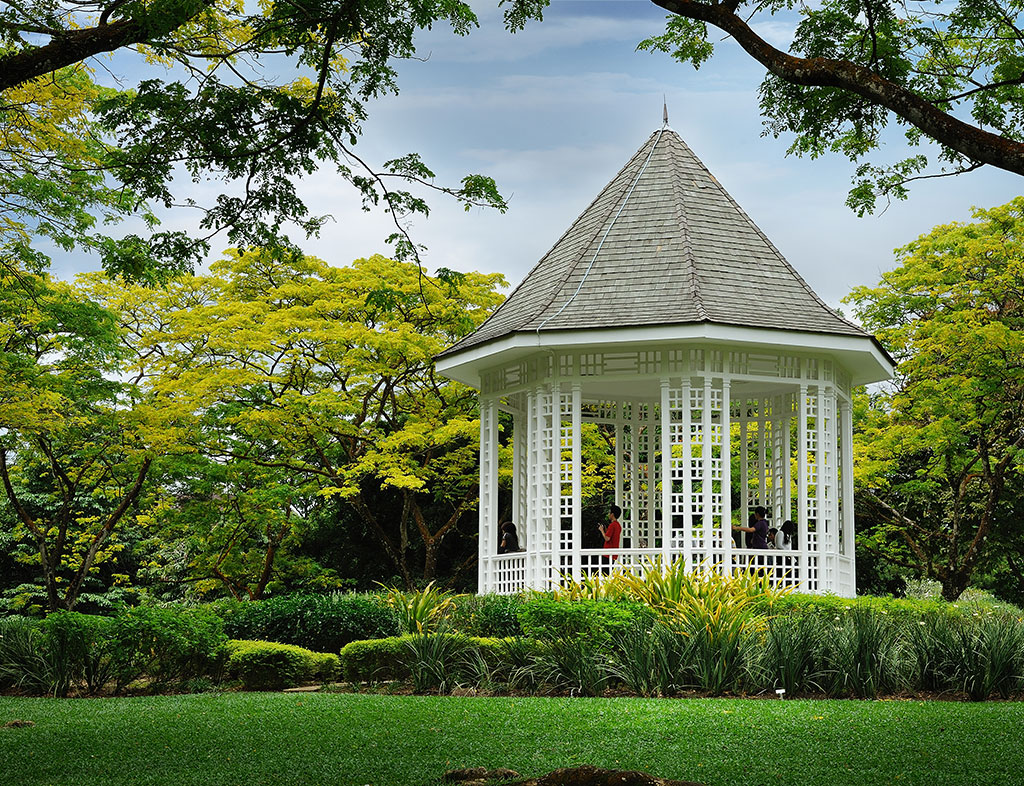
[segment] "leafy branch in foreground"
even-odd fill
[[[79,244],[100,252],[107,271],[141,278],[173,275],[207,255],[212,237],[223,231],[232,245],[292,248],[285,231],[291,225],[308,235],[317,233],[326,217],[310,214],[294,183],[326,162],[362,195],[365,206],[383,205],[399,226],[397,256],[416,258],[416,248],[405,235],[402,221],[412,213],[427,213],[426,201],[392,182],[443,192],[467,206],[506,207],[491,178],[469,174],[458,186],[441,186],[415,153],[376,167],[363,162],[353,151],[362,133],[369,100],[398,90],[396,63],[416,56],[415,34],[443,21],[461,36],[478,24],[470,5],[460,0],[427,0],[412,5],[394,0],[325,0],[249,5],[233,0],[156,0],[146,3],[117,0],[42,0],[30,4],[8,3],[0,12],[0,181],[0,238],[4,258],[45,265],[45,256],[31,245],[35,236],[50,236],[65,248]],[[195,232],[162,232],[149,237],[133,233],[117,239],[94,234],[96,220],[140,214],[151,232],[157,219],[146,205],[199,210]],[[115,68],[133,55],[132,79],[117,80],[124,90],[96,86],[89,70],[97,55],[120,52]],[[196,183],[223,182],[222,192],[206,205],[182,198],[184,177]],[[541,14],[541,0],[508,3],[505,19],[512,30]]]
[[[875,209],[879,199],[906,198],[909,183],[923,178],[966,173],[987,165],[1024,175],[1024,33],[1019,0],[959,0],[953,4],[931,0],[906,4],[892,0],[828,0],[810,5],[787,0],[700,2],[693,0],[651,0],[671,13],[665,33],[642,42],[639,48],[666,52],[679,61],[701,66],[714,52],[708,26],[719,28],[768,71],[759,91],[766,133],[794,137],[788,153],[814,157],[835,152],[859,163],[847,203],[861,215]],[[904,127],[907,143],[916,147],[926,138],[939,144],[940,171],[928,173],[932,163],[924,152],[885,165],[864,161],[883,146],[883,134],[892,120]],[[759,31],[782,24],[794,32],[788,48],[774,47]]]

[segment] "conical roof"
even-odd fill
[[[701,323],[866,337],[866,333],[826,306],[675,132],[665,127],[653,134],[485,323],[442,354],[441,358],[516,333]]]

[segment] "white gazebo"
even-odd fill
[[[587,423],[601,424],[614,450],[616,503],[622,507],[623,541],[615,564],[628,569],[653,556],[732,569],[756,565],[803,591],[855,595],[851,388],[891,377],[894,363],[871,336],[845,320],[820,299],[668,125],[653,134],[485,324],[436,358],[439,372],[480,390],[480,490],[479,591],[504,593],[549,586],[566,575],[577,579],[599,569],[606,551],[583,548],[581,482],[581,431]],[[512,517],[517,525],[522,552],[498,555],[498,411],[511,414],[513,453]],[[744,523],[755,506],[763,505],[776,525],[789,518],[797,524],[796,550],[741,549],[732,538],[731,523]]]

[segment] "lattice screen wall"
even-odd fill
[[[582,549],[581,430],[584,421],[597,423],[615,438],[615,500],[623,509],[623,542],[615,564],[629,568],[646,557],[683,558],[689,566],[703,563],[742,566],[747,558],[734,544],[731,529],[733,490],[740,506],[736,519],[744,522],[757,504],[768,508],[774,526],[791,517],[798,525],[798,550],[767,563],[778,573],[790,571],[803,589],[852,595],[854,583],[852,505],[842,501],[852,493],[852,420],[848,377],[828,359],[692,349],[664,351],[564,354],[545,360],[529,359],[489,379],[492,392],[481,397],[481,590],[513,591],[524,586],[542,588],[566,576],[583,577],[607,563],[600,551]],[[514,416],[512,510],[520,529],[523,555],[495,555],[498,507],[496,402],[500,402]],[[639,394],[634,398],[588,397],[588,380],[596,376],[598,383],[620,374],[647,375],[628,386]],[[774,378],[768,394],[756,395],[758,379]],[[731,475],[732,452],[738,451],[738,478]],[[529,382],[544,374],[558,374],[558,379]]]

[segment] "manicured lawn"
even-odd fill
[[[426,786],[448,768],[472,766],[507,766],[529,775],[580,762],[621,769],[643,769],[662,776],[719,784],[829,786],[844,784],[1024,784],[1024,703],[690,700],[407,697],[326,694],[228,694],[100,700],[0,699],[0,725],[15,718],[35,721],[31,728],[0,728],[0,782],[5,786],[139,784],[253,786],[268,784],[352,786]]]

